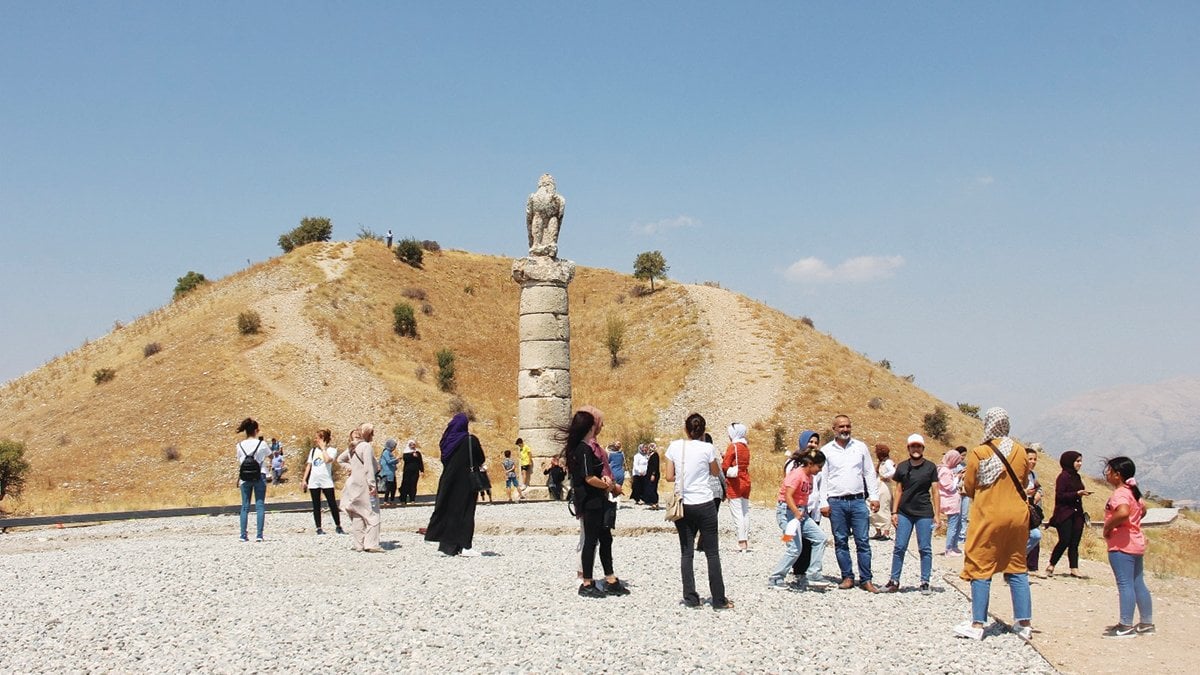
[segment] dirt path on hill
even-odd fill
[[[341,357],[334,343],[305,318],[306,295],[318,284],[298,284],[273,294],[259,308],[265,326],[269,327],[267,340],[245,354],[250,371],[272,393],[307,413],[332,429],[347,429],[365,420],[382,421],[386,415],[385,407],[392,397],[385,385],[371,372]],[[350,243],[333,243],[315,256],[315,263],[325,274],[327,281],[334,281],[344,273],[355,253]]]
[[[699,412],[705,417],[716,445],[722,449],[727,440],[724,430],[731,421],[739,421],[752,428],[756,422],[768,420],[776,409],[783,391],[783,368],[767,330],[753,315],[746,303],[737,295],[724,289],[700,285],[687,285],[686,292],[700,310],[697,325],[702,330],[709,345],[708,358],[695,365],[682,390],[668,409],[659,414],[658,429],[676,435],[688,413]],[[761,433],[756,440],[752,431],[751,446],[767,447],[767,438]]]

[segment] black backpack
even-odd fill
[[[245,456],[239,466],[239,479],[248,482],[257,481],[261,479],[261,465],[256,458],[257,449],[262,445],[261,439],[253,451]]]

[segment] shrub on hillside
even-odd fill
[[[398,303],[393,307],[394,322],[393,329],[399,336],[417,337],[417,329],[415,316],[413,308],[409,303]]]
[[[629,289],[629,295],[635,298],[642,297],[650,294],[651,292],[649,287],[644,284],[636,284]]]
[[[248,310],[240,313],[237,317],[237,325],[240,334],[245,335],[257,334],[261,328],[261,317],[255,310]]]
[[[473,284],[469,284],[463,288],[464,293],[468,295],[473,296],[475,291]]]
[[[892,370],[892,365],[889,360],[885,358],[879,361],[878,364],[883,369],[890,371]]]
[[[424,240],[421,242],[421,246],[425,251],[434,252],[439,252],[441,249],[440,245],[437,241],[431,240]]]
[[[162,351],[161,345],[157,342],[146,343],[143,349],[144,358],[148,358]]]
[[[957,405],[959,411],[967,415],[976,419],[980,419],[979,414],[980,406],[967,403],[959,402]]]
[[[416,300],[423,301],[427,300],[427,295],[425,289],[414,287],[406,287],[401,293],[403,297]]]
[[[879,397],[873,397],[868,403],[868,408],[875,410],[879,410],[883,408],[883,399]]]
[[[476,421],[476,416],[470,405],[459,395],[454,395],[449,399],[448,406],[448,411],[451,416],[461,413],[466,414],[469,421]]]
[[[423,261],[423,251],[420,242],[412,238],[406,238],[401,240],[395,247],[395,255],[401,261],[415,268],[421,268]]]
[[[784,452],[788,450],[788,446],[786,436],[786,431],[782,426],[776,425],[773,429],[773,447],[775,452]]]
[[[418,381],[424,381],[427,372],[424,366],[417,366],[414,371],[414,375]]]
[[[29,462],[24,458],[25,448],[24,443],[4,438],[0,443],[0,501],[8,496],[19,496],[23,490],[30,468]]]
[[[606,320],[605,336],[604,341],[606,348],[610,355],[610,368],[616,368],[622,363],[619,355],[624,343],[626,328],[626,322],[622,319],[615,315],[609,315]]]
[[[280,236],[278,242],[282,250],[287,253],[301,246],[315,242],[329,241],[332,233],[332,227],[330,219],[325,217],[304,217],[299,226],[291,231]]]
[[[92,376],[95,384],[100,385],[111,381],[115,378],[116,372],[113,368],[100,368],[93,372]]]
[[[364,240],[384,242],[386,237],[365,226],[360,226],[357,236],[357,240]]]
[[[181,455],[178,449],[173,446],[167,446],[163,448],[164,461],[178,461]]]
[[[814,322],[810,317],[806,316],[802,316],[800,319],[800,323],[810,328],[814,328]]]
[[[177,278],[177,284],[174,290],[173,299],[177,299],[185,295],[195,289],[205,284],[209,283],[203,274],[193,271],[188,271],[183,277]]]
[[[426,302],[422,304],[421,309],[423,314],[427,316],[431,316],[433,314],[434,310],[433,306],[430,303]]]
[[[949,436],[948,423],[949,417],[946,410],[942,406],[937,406],[933,412],[925,415],[923,419],[923,429],[926,435],[942,442],[949,442]]]
[[[455,356],[452,350],[447,348],[443,348],[436,353],[438,368],[437,380],[439,388],[443,391],[453,391],[455,384]]]

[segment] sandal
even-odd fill
[[[721,605],[713,604],[713,610],[720,610],[733,609],[735,605],[733,601],[729,599],[726,599],[725,603]]]
[[[1048,565],[1045,569],[1045,578],[1049,578],[1054,576],[1054,565]]]

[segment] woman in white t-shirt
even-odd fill
[[[713,444],[703,441],[706,423],[701,415],[694,413],[685,421],[686,440],[673,440],[666,453],[667,463],[663,478],[675,482],[675,492],[680,495],[683,506],[684,516],[675,522],[681,550],[681,571],[683,587],[683,605],[690,607],[700,607],[701,601],[696,589],[693,563],[696,534],[701,533],[701,547],[706,556],[711,602],[714,609],[733,608],[733,602],[726,597],[719,556],[718,535],[718,513],[709,479],[721,475]]]
[[[337,448],[330,447],[331,433],[329,429],[319,429],[316,435],[316,447],[311,448],[306,463],[305,474],[302,483],[302,490],[307,489],[311,497],[316,534],[323,535],[320,501],[323,492],[338,534],[345,534],[340,524],[339,509],[335,498],[334,481],[332,475],[332,463],[337,457]]]
[[[239,484],[242,500],[240,515],[240,541],[248,541],[248,518],[250,498],[254,496],[256,513],[256,542],[262,542],[265,517],[266,480],[262,472],[270,451],[269,446],[258,436],[259,424],[252,418],[245,418],[236,430],[240,433],[245,433],[245,438],[236,445],[236,456],[239,472]],[[243,475],[255,477],[252,479],[242,479]],[[257,461],[257,467],[252,466]]]

